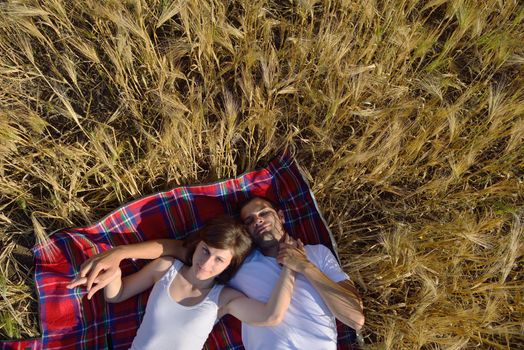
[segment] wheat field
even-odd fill
[[[293,145],[338,244],[342,264],[363,296],[367,320],[363,332],[366,349],[516,349],[524,345],[524,3],[516,0],[177,0],[22,0],[0,2],[0,340],[38,336],[40,330],[30,248],[56,229],[89,224],[122,204],[145,195],[184,184],[203,183],[233,176],[264,164],[284,145]]]

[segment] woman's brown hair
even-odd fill
[[[245,258],[250,252],[252,248],[252,241],[243,224],[231,217],[227,216],[220,216],[210,220],[206,225],[191,237],[187,238],[184,243],[184,247],[190,249],[190,256],[192,256],[196,247],[200,241],[204,241],[208,246],[219,249],[232,249],[233,256],[229,265],[222,273],[215,277],[215,281],[221,284],[225,284],[233,277]]]

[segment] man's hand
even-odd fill
[[[304,246],[300,239],[296,240],[296,241],[287,235],[285,237],[279,246],[279,252],[277,257],[277,261],[281,264],[287,267],[291,270],[300,273],[302,273],[307,266],[312,265],[307,258]]]
[[[117,247],[93,256],[86,260],[81,266],[79,274],[73,281],[66,286],[70,289],[78,286],[85,285],[88,292],[88,299],[90,299],[96,292],[109,284],[115,277],[120,270],[119,266],[122,259],[123,259],[118,248]],[[95,282],[96,286],[92,286]]]

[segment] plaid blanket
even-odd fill
[[[301,239],[306,244],[323,244],[331,248],[336,255],[335,243],[317,207],[316,202],[299,167],[289,151],[285,151],[264,168],[213,184],[181,187],[142,198],[117,209],[95,224],[88,227],[65,229],[54,233],[48,242],[34,247],[36,284],[39,295],[42,338],[34,341],[4,343],[2,349],[40,349],[126,349],[130,346],[142,319],[148,296],[147,292],[119,304],[109,304],[104,301],[103,293],[97,293],[91,300],[87,300],[85,289],[81,288],[70,290],[64,287],[76,275],[82,262],[93,255],[115,246],[159,238],[182,238],[198,230],[207,220],[221,214],[237,215],[239,203],[253,196],[269,197],[280,205],[285,215],[286,228],[291,235]],[[225,317],[217,324],[207,340],[205,349],[243,349],[240,331],[240,322],[232,317]],[[338,327],[338,349],[352,349],[355,341],[355,332],[339,322]],[[139,269],[147,262],[129,260],[122,263],[123,274],[129,274]]]

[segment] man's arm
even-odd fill
[[[99,290],[109,284],[119,267],[121,261],[126,258],[147,259],[155,259],[161,256],[172,256],[187,263],[188,258],[187,254],[189,253],[187,248],[182,245],[184,241],[171,239],[158,239],[134,244],[118,246],[91,257],[82,264],[79,274],[71,283],[66,286],[70,289],[80,285],[86,284],[89,299]]]
[[[302,242],[299,240],[298,246],[282,245],[279,252],[278,262],[286,266],[295,272],[303,274],[319,293],[331,311],[338,320],[358,331],[363,327],[365,318],[364,317],[362,301],[358,293],[348,280],[342,281],[337,283],[333,281],[313,264],[307,258]]]

